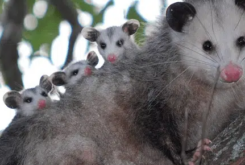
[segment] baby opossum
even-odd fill
[[[17,111],[17,116],[29,116],[34,114],[50,105],[51,101],[51,98],[49,97],[49,93],[52,89],[52,83],[49,81],[48,76],[44,75],[45,76],[42,76],[40,80],[39,84],[40,85],[33,88],[26,89],[20,92],[14,91],[7,92],[4,96],[3,99],[6,106],[12,109],[16,109]]]
[[[140,24],[138,20],[132,19],[125,23],[121,26],[113,26],[108,28],[104,30],[99,31],[92,27],[85,27],[82,31],[82,35],[88,40],[92,42],[96,42],[97,44],[98,49],[100,53],[103,57],[106,60],[112,63],[115,63],[121,59],[126,57],[129,58],[133,58],[134,54],[128,54],[127,55],[126,50],[135,49],[137,49],[137,45],[134,43],[130,37],[132,35],[137,31],[140,26]]]
[[[64,96],[60,101],[49,107],[44,115],[37,114],[32,117],[11,125],[6,129],[0,139],[0,165],[5,165],[13,162],[27,165],[34,164],[60,164],[69,157],[75,164],[112,165],[123,165],[127,164],[134,165],[180,165],[184,163],[180,155],[183,145],[182,138],[186,136],[187,140],[186,150],[194,148],[202,137],[203,116],[208,110],[211,96],[217,73],[220,73],[209,112],[205,137],[212,140],[230,121],[230,117],[236,114],[239,110],[244,108],[244,83],[243,75],[245,54],[244,30],[245,20],[243,16],[245,9],[243,0],[190,0],[183,2],[175,3],[168,8],[166,18],[161,19],[154,33],[148,37],[144,46],[137,53],[130,63],[120,63],[111,68],[111,73],[103,73],[103,69],[83,79],[85,80],[75,84]],[[86,147],[80,147],[81,141],[85,141]],[[188,131],[184,128],[188,121]],[[188,117],[186,122],[185,112]],[[128,51],[126,55],[132,55]],[[88,147],[89,153],[85,152]],[[70,137],[75,140],[70,141]]]
[[[97,55],[94,51],[92,51],[88,53],[87,58],[86,60],[81,60],[81,61],[69,64],[63,71],[56,72],[51,75],[50,78],[53,84],[57,86],[63,86],[63,85],[67,86],[76,84],[80,80],[85,76],[88,76],[92,74],[92,72],[95,68],[99,61],[99,59]]]

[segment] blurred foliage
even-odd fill
[[[50,4],[48,4],[48,8],[44,17],[42,18],[37,18],[38,23],[37,27],[33,30],[28,30],[24,27],[23,35],[23,39],[31,43],[33,51],[33,54],[29,57],[31,58],[35,55],[33,55],[37,50],[38,52],[40,48],[43,44],[47,44],[50,48],[52,41],[56,38],[59,33],[59,25],[62,20],[61,15],[57,10],[55,7]],[[98,24],[103,22],[104,15],[106,11],[109,7],[114,5],[114,0],[110,0],[106,3],[104,7],[100,8],[84,0],[71,0],[74,5],[76,9],[79,9],[92,15],[93,20],[91,26],[94,26]],[[129,19],[133,18],[138,20],[141,22],[141,26],[137,33],[135,38],[137,43],[142,43],[142,38],[144,38],[144,22],[146,22],[146,20],[138,13],[136,9],[137,7],[138,1],[135,1],[129,9],[127,15],[126,13],[126,18]],[[34,15],[33,12],[33,8],[34,4],[39,0],[27,0],[28,9],[27,14],[31,14]],[[6,1],[2,0],[0,2],[1,7],[0,11],[1,13],[4,6],[4,2]],[[46,53],[50,55],[50,52]]]
[[[52,42],[59,32],[58,30],[59,24],[62,20],[62,19],[59,12],[56,10],[54,6],[50,5],[49,5],[46,13],[44,17],[40,19],[38,19],[38,25],[35,30],[30,31],[25,29],[23,33],[23,39],[31,43],[32,47],[34,52],[40,49],[40,46],[47,43],[50,48]],[[32,3],[28,3],[28,7],[29,9],[30,7],[29,6],[33,6],[33,4]],[[31,1],[32,0],[28,0],[28,2]],[[46,53],[50,54],[49,52]],[[32,55],[31,58],[33,57]]]
[[[48,44],[49,48],[50,48],[52,42],[59,33],[58,28],[59,28],[59,24],[62,20],[60,13],[57,10],[54,6],[50,5],[48,5],[48,8],[44,17],[39,19],[40,18],[37,18],[38,22],[37,28],[33,30],[29,30],[25,29],[23,33],[23,39],[31,43],[33,51],[33,54],[29,57],[32,58],[34,53],[34,52],[38,51],[43,44]],[[34,0],[27,0],[28,9],[27,14],[32,14],[33,12],[33,7],[36,1]],[[50,52],[46,52],[49,54],[50,56]]]
[[[126,18],[129,19],[137,19],[140,23],[141,26],[140,27],[137,32],[135,36],[135,42],[140,45],[143,43],[145,37],[144,32],[146,20],[138,13],[136,9],[138,4],[138,1],[134,1],[136,2],[129,8]]]
[[[3,0],[0,0],[0,13],[2,13],[4,8],[5,3],[4,2]]]
[[[78,8],[85,12],[87,12],[91,14],[93,18],[93,20],[91,26],[94,26],[98,24],[99,23],[103,22],[103,20],[104,14],[108,7],[112,6],[113,4],[114,6],[114,1],[112,0],[108,1],[108,3],[102,8],[100,12],[97,12],[97,7],[82,0],[72,0],[76,8]]]

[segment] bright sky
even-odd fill
[[[18,49],[20,56],[19,61],[19,65],[21,70],[23,74],[23,80],[25,88],[35,87],[39,82],[40,77],[45,74],[49,75],[58,70],[59,67],[64,63],[67,51],[68,41],[71,30],[70,25],[66,21],[60,22],[59,31],[59,35],[54,40],[51,47],[51,54],[52,60],[54,64],[52,65],[47,58],[43,57],[37,57],[30,61],[29,56],[32,52],[32,48],[28,42],[22,41],[19,45]],[[126,22],[124,18],[128,8],[135,0],[115,0],[115,5],[111,7],[106,11],[103,25],[100,27],[108,27],[114,25],[120,25]],[[161,5],[160,0],[140,0],[138,8],[139,13],[148,21],[155,21],[160,14],[161,10]],[[11,121],[15,114],[15,110],[7,108],[4,103],[2,99],[4,94],[10,90],[3,84],[2,78],[0,74],[0,130],[5,129]],[[30,29],[35,29],[38,22],[36,17],[41,18],[45,15],[45,11],[47,7],[46,2],[41,0],[36,4],[35,4],[33,9],[33,13],[28,15],[23,23]],[[80,35],[75,45],[74,54],[75,61],[79,60],[84,59],[86,54],[86,47],[87,41],[83,38]],[[80,13],[78,18],[84,26],[90,26],[92,21],[92,17],[87,13],[81,11],[77,11]],[[109,0],[92,0],[92,2],[98,6],[104,6]],[[172,3],[180,0],[169,0],[169,3]],[[94,50],[98,53],[95,46],[89,49]],[[29,27],[27,24],[31,22],[32,23]],[[103,59],[102,59],[100,64],[103,64]],[[41,48],[45,49],[45,45]]]

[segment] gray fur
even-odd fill
[[[202,115],[206,112],[214,79],[207,77],[200,77],[200,72],[195,73],[189,71],[185,61],[181,61],[184,52],[174,43],[176,32],[169,28],[165,20],[160,20],[155,32],[148,37],[143,49],[131,52],[136,55],[134,59],[124,59],[114,66],[99,70],[90,77],[86,77],[81,81],[68,89],[59,102],[53,103],[49,110],[12,124],[4,132],[0,140],[0,165],[5,165],[16,161],[20,164],[30,165],[35,164],[72,164],[115,165],[169,165],[173,164],[165,154],[164,150],[155,145],[153,141],[157,140],[159,144],[166,143],[165,147],[169,147],[175,159],[179,163],[179,157],[170,135],[172,126],[177,128],[174,133],[183,137],[185,120],[183,112],[187,111],[189,115],[187,138],[187,149],[194,148],[201,137]],[[234,97],[233,89],[240,98],[244,98],[244,83],[237,84],[232,90],[229,86],[222,89],[223,82],[219,82],[214,97],[208,121],[207,138],[213,139],[230,121],[230,116],[236,114],[244,105],[238,107],[244,100],[238,100]],[[192,2],[197,9],[203,1]],[[230,0],[216,1],[223,5]],[[172,118],[171,125],[167,122],[166,117]],[[19,138],[13,138],[20,133]],[[178,34],[179,37],[187,34]],[[163,118],[164,122],[158,120]],[[126,52],[130,56],[130,51]],[[8,142],[4,143],[7,138]]]
[[[49,105],[51,101],[51,99],[49,96],[49,94],[53,88],[52,89],[52,84],[49,80],[47,76],[46,75],[41,77],[39,85],[34,88],[31,88],[25,89],[19,92],[15,91],[11,91],[6,93],[3,98],[4,101],[6,105],[10,108],[15,109],[17,110],[17,114],[21,116],[28,116],[38,112],[42,109]]]
[[[85,38],[92,42],[96,42],[99,52],[106,61],[110,61],[111,63],[115,63],[119,61],[124,58],[129,58],[133,59],[136,55],[129,53],[127,53],[127,50],[138,49],[138,47],[131,38],[131,35],[135,33],[139,27],[140,26],[138,21],[136,20],[129,20],[129,21],[125,23],[121,26],[113,26],[99,31],[94,28],[89,27],[83,29],[82,34]],[[120,47],[116,44],[122,39],[123,43]],[[109,60],[110,56],[114,56],[115,57],[115,61],[111,61]],[[99,33],[99,35],[96,35],[97,38],[92,37],[94,33]],[[101,48],[101,44],[105,44],[105,48]]]
[[[117,27],[110,27],[105,30],[108,37],[109,38],[111,39],[114,34],[115,34]]]
[[[58,86],[62,86],[64,85],[65,87],[71,85],[75,84],[81,79],[85,76],[89,76],[95,69],[95,65],[99,64],[98,63],[98,58],[97,54],[93,51],[90,51],[88,55],[87,60],[81,60],[77,62],[71,63],[62,71],[60,71],[53,73],[50,77],[51,80],[54,85]]]

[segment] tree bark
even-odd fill
[[[5,11],[4,11],[2,20],[3,32],[2,37],[0,41],[0,65],[3,76],[5,82],[11,89],[15,90],[19,90],[23,88],[22,75],[19,69],[18,64],[18,59],[19,57],[17,49],[17,45],[21,40],[22,37],[23,21],[26,14],[26,1],[24,0],[10,0],[7,3]]]
[[[65,67],[72,61],[73,57],[73,52],[75,43],[77,38],[81,31],[83,27],[79,24],[78,19],[77,20],[78,15],[76,10],[71,2],[72,1],[66,0],[50,0],[50,3],[54,5],[61,14],[63,18],[69,22],[72,28],[72,32],[70,36],[69,41],[68,50],[65,62],[62,68],[62,69]]]
[[[212,144],[213,152],[205,154],[206,159],[203,162],[204,165],[244,165],[245,163],[245,117],[244,113],[240,115],[225,129],[225,130],[214,139]]]

